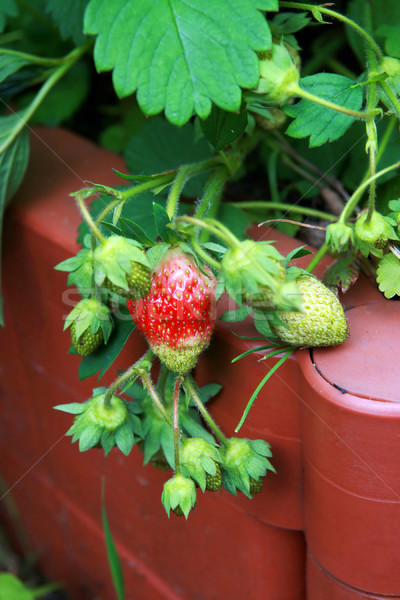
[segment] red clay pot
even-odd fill
[[[32,158],[28,174],[7,216],[4,250],[6,330],[0,331],[0,377],[2,416],[0,423],[0,472],[8,483],[41,566],[49,577],[61,580],[74,600],[113,598],[101,523],[101,483],[104,476],[109,520],[122,559],[128,592],[143,600],[166,598],[221,600],[225,598],[283,600],[353,600],[384,595],[400,596],[399,475],[399,399],[395,385],[396,331],[400,304],[384,300],[375,287],[362,278],[344,298],[352,335],[341,347],[329,350],[297,351],[262,389],[240,434],[252,438],[262,437],[271,442],[277,474],[268,474],[262,492],[252,500],[227,494],[199,494],[197,507],[187,522],[173,516],[168,520],[159,500],[166,475],[142,464],[142,456],[136,448],[128,458],[113,451],[108,458],[94,450],[83,454],[63,435],[70,425],[70,416],[51,410],[55,404],[86,400],[98,383],[96,376],[82,382],[78,378],[79,357],[68,355],[69,335],[62,333],[63,317],[71,308],[63,305],[66,274],[54,271],[54,265],[76,252],[75,237],[80,218],[70,194],[89,180],[114,185],[118,183],[110,168],[124,169],[120,159],[65,131],[40,129],[32,140]],[[234,336],[232,330],[254,334],[250,321],[239,327],[221,323],[195,374],[200,382],[220,381],[225,388],[209,407],[228,436],[233,434],[249,397],[274,361],[257,361],[263,353],[246,357],[230,368],[229,360],[257,344]],[[120,357],[116,368],[125,369],[142,355],[145,345],[138,333],[133,334]],[[301,243],[267,229],[261,235],[277,240],[283,254]],[[305,590],[305,539],[315,560],[308,559],[307,594]],[[116,373],[111,369],[100,383],[107,385]],[[297,261],[304,267],[308,258]]]
[[[108,517],[123,563],[128,598],[135,597],[145,600],[184,598],[188,600],[267,597],[271,600],[305,600],[305,548],[297,501],[296,530],[279,527],[265,520],[262,498],[267,492],[260,493],[259,508],[249,512],[250,499],[237,504],[227,493],[199,495],[196,509],[187,522],[174,516],[168,519],[160,501],[163,484],[169,475],[142,464],[142,456],[136,448],[128,458],[114,451],[106,460],[102,452],[94,450],[80,455],[77,446],[64,437],[72,418],[51,408],[56,404],[85,400],[98,384],[96,376],[82,382],[78,378],[79,357],[68,355],[69,335],[62,332],[63,316],[71,309],[62,304],[66,281],[65,273],[54,271],[54,265],[76,252],[75,236],[80,217],[69,193],[82,187],[84,179],[112,185],[118,183],[110,168],[124,169],[120,159],[67,132],[55,130],[39,130],[32,140],[32,160],[27,176],[7,216],[4,250],[4,273],[6,329],[0,332],[1,395],[2,415],[0,422],[0,472],[8,483],[41,568],[48,577],[62,581],[73,600],[92,598],[104,600],[114,596],[107,562],[101,522],[101,484],[104,477]],[[125,369],[142,355],[145,347],[141,336],[135,333],[128,342],[118,362],[118,368]],[[282,478],[293,488],[284,467],[286,462],[296,462],[297,496],[300,482],[299,443],[291,458],[280,457]],[[298,415],[289,411],[286,418],[298,430]],[[224,424],[227,434],[232,435],[234,421]],[[104,375],[104,384],[110,383],[116,371]],[[226,385],[227,375],[220,371],[217,379]],[[276,438],[285,436],[283,424]],[[216,334],[215,350],[221,343]],[[263,435],[263,427],[254,433]]]

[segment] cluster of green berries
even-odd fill
[[[56,269],[69,272],[68,284],[76,286],[82,297],[67,317],[64,329],[70,328],[71,344],[76,353],[82,356],[87,356],[97,350],[103,343],[107,343],[112,331],[113,326],[112,315],[110,307],[114,301],[126,303],[126,299],[137,300],[148,294],[151,283],[150,267],[145,252],[136,241],[117,235],[113,235],[101,242],[94,249],[84,248],[75,256],[57,265]]]

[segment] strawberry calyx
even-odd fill
[[[71,341],[74,348],[78,354],[85,356],[89,354],[97,348],[102,342],[107,343],[112,331],[113,324],[110,310],[102,303],[94,298],[84,298],[78,302],[68,315],[64,324],[64,330],[71,327]]]
[[[198,437],[195,437],[184,440],[180,448],[180,462],[182,474],[193,479],[204,493],[207,483],[207,475],[214,477],[217,475],[218,464],[221,460],[218,449],[209,442],[202,438]]]
[[[187,520],[190,510],[195,508],[196,502],[196,487],[194,482],[191,478],[185,477],[178,473],[165,482],[163,489],[161,500],[164,507],[169,517],[171,509],[177,516],[184,516]]]
[[[233,247],[229,248],[221,260],[222,276],[227,293],[240,305],[244,302],[257,305],[264,302],[267,307],[274,294],[278,292],[285,280],[285,270],[282,263],[283,257],[271,242],[258,242],[251,240],[246,240]]]
[[[55,269],[60,271],[69,272],[67,283],[68,286],[76,286],[80,294],[83,298],[91,295],[93,287],[92,281],[93,275],[93,251],[87,248],[83,248],[74,256],[63,261],[54,267]]]
[[[123,293],[129,297],[135,298],[145,296],[148,292],[150,285],[150,265],[145,253],[140,244],[134,240],[117,235],[112,235],[97,246],[94,252],[94,277],[96,285],[108,287],[119,294]]]
[[[131,409],[129,403],[114,394],[105,402],[107,388],[98,388],[93,390],[93,397],[83,403],[73,403],[55,406],[54,409],[76,415],[73,424],[65,435],[72,436],[72,443],[79,441],[79,450],[83,452],[97,446],[103,447],[106,457],[113,447],[117,446],[123,454],[128,455],[136,441],[142,437],[142,429],[140,420]]]
[[[354,244],[354,239],[353,228],[345,223],[339,222],[328,224],[326,232],[326,243],[331,251],[331,252],[335,253],[339,253],[344,252],[350,247]]]
[[[273,43],[270,51],[259,61],[260,73],[260,78],[258,86],[255,92],[264,97],[268,105],[277,106],[281,106],[287,103],[292,97],[296,95],[300,73],[289,52],[285,45]]]
[[[257,480],[261,477],[265,477],[268,471],[276,472],[269,459],[272,455],[269,444],[263,440],[253,440],[233,437],[228,440],[228,443],[221,448],[222,466],[222,481],[225,488],[231,493],[235,495],[238,489],[251,499],[251,494],[250,489],[251,479]]]

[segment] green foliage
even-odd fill
[[[211,113],[212,101],[224,110],[235,111],[239,109],[241,101],[240,87],[251,88],[257,84],[258,72],[256,51],[267,50],[271,39],[267,23],[258,9],[277,9],[277,2],[256,2],[216,0],[205,3],[198,0],[190,5],[182,0],[160,0],[150,6],[143,0],[116,0],[111,4],[105,0],[91,0],[85,15],[85,29],[88,34],[97,35],[94,54],[96,66],[99,71],[113,70],[113,80],[116,92],[121,98],[137,91],[139,104],[146,114],[153,115],[165,110],[166,117],[175,125],[182,125],[190,119],[194,112],[204,119]]]
[[[353,117],[345,114],[336,112],[330,108],[316,104],[309,100],[303,99],[296,104],[285,108],[286,114],[295,119],[287,128],[286,133],[293,137],[305,137],[310,136],[310,147],[314,147],[337,140],[344,134],[354,121]],[[361,87],[351,80],[341,75],[326,73],[320,73],[300,79],[300,87],[315,95],[352,110],[360,110],[363,100],[363,95]]]

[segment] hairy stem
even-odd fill
[[[102,243],[106,241],[106,239],[101,233],[99,229],[93,220],[91,215],[85,204],[80,192],[77,192],[74,197],[75,197],[76,203],[81,214],[83,219],[85,220],[91,231],[94,237],[98,239]]]
[[[173,429],[173,422],[167,412],[155,388],[152,383],[149,375],[146,370],[139,370],[138,374],[149,393],[155,405],[158,409],[161,415],[170,427]]]
[[[207,410],[204,405],[197,393],[191,376],[187,375],[184,379],[183,386],[192,399],[197,408],[205,421],[218,440],[224,445],[228,445],[228,440]]]
[[[151,364],[154,357],[154,353],[150,350],[148,350],[141,359],[140,359],[115,379],[113,383],[109,387],[106,392],[104,396],[104,403],[107,408],[111,407],[110,406],[112,396],[127,382],[131,379],[135,380],[138,376],[139,371],[145,370],[148,372],[151,367]]]
[[[338,219],[333,214],[315,209],[287,203],[268,201],[254,201],[240,201],[228,203],[228,204],[244,210],[260,210],[264,211],[275,210],[280,210],[289,213],[297,214],[334,222]]]
[[[180,464],[179,441],[180,437],[179,424],[179,396],[181,381],[181,377],[178,377],[176,381],[174,390],[173,413],[173,426],[174,448],[175,468],[175,472],[180,475]]]

